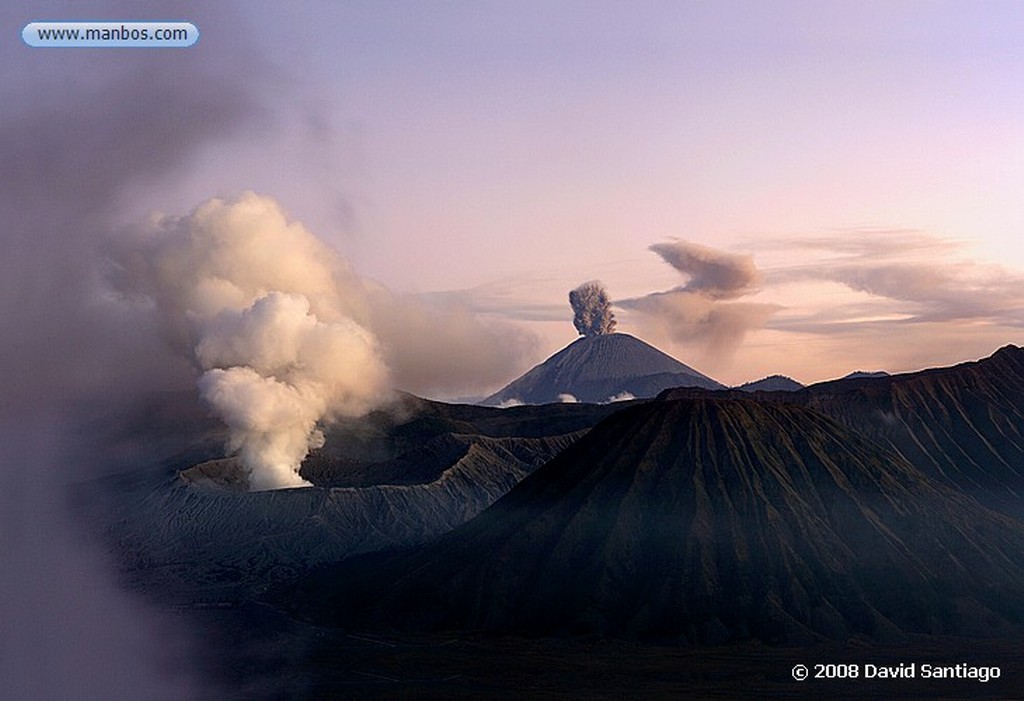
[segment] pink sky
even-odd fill
[[[733,255],[750,255],[763,281],[739,302],[778,308],[725,353],[620,307],[620,330],[640,335],[725,383],[738,383],[780,371],[808,383],[859,369],[906,370],[984,356],[1001,345],[1024,340],[1023,284],[1024,86],[1021,77],[1024,6],[1017,2],[565,3],[340,3],[251,3],[214,11],[195,4],[156,3],[129,11],[104,3],[96,18],[161,14],[196,21],[203,38],[187,55],[124,53],[117,56],[16,48],[11,56],[24,106],[71,80],[86,85],[132,69],[134,62],[173,64],[186,77],[189,70],[221,73],[254,95],[250,116],[192,151],[187,166],[132,183],[119,203],[122,222],[154,210],[183,214],[205,199],[253,190],[272,198],[350,261],[358,272],[395,290],[455,300],[491,319],[517,324],[538,339],[520,357],[522,370],[575,338],[566,292],[584,280],[601,279],[617,301],[670,290],[689,281],[647,248],[679,238]],[[61,18],[63,4],[42,4],[20,19]],[[106,106],[95,107],[97,130]]]

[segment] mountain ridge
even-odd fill
[[[904,460],[823,415],[801,406],[718,397],[658,401],[624,409],[610,416],[470,522],[414,551],[326,570],[282,594],[300,614],[344,626],[381,625],[442,630],[474,630],[533,635],[610,635],[708,643],[753,637],[768,642],[797,642],[862,635],[874,639],[897,639],[909,633],[977,633],[1016,627],[1024,620],[1024,569],[1014,561],[1024,545],[1024,527],[933,481]]]
[[[734,389],[746,392],[767,391],[796,391],[805,387],[803,384],[787,376],[779,374],[774,374],[765,377],[759,380],[744,383],[733,388]]]
[[[235,457],[195,462],[196,451],[189,450],[182,460],[114,475],[81,485],[75,490],[83,518],[112,544],[118,554],[124,580],[134,590],[156,594],[160,599],[186,603],[197,598],[227,602],[244,600],[268,585],[294,577],[311,567],[337,561],[361,553],[412,546],[438,536],[480,512],[615,408],[609,405],[560,404],[518,409],[450,405],[401,394],[392,404],[363,418],[339,421],[328,429],[326,445],[302,464],[303,475],[320,486],[249,493],[243,470]]]
[[[953,365],[878,377],[845,378],[818,383],[794,392],[764,392],[754,395],[759,401],[795,403],[818,411],[900,455],[924,473],[979,500],[984,505],[1019,518],[1024,517],[1024,371],[1024,349],[1009,343],[985,358]],[[660,393],[659,399],[681,398],[701,393],[691,389],[679,388]],[[735,389],[718,394],[734,397]]]

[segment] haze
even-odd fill
[[[977,358],[1024,337],[1024,204],[1023,5],[1017,2],[722,2],[570,3],[418,2],[195,3],[33,2],[0,10],[6,41],[0,43],[0,207],[4,252],[0,260],[1,435],[5,436],[3,510],[3,572],[4,646],[9,697],[87,693],[178,698],[189,684],[164,657],[137,666],[124,655],[151,656],[165,621],[147,622],[117,590],[95,553],[70,533],[55,488],[117,467],[81,450],[71,432],[156,390],[203,390],[229,422],[238,403],[196,380],[226,363],[296,362],[320,355],[302,344],[247,357],[218,328],[246,329],[255,309],[291,313],[304,340],[359,326],[367,342],[352,352],[381,371],[368,386],[351,384],[363,365],[340,370],[296,433],[299,454],[314,443],[316,418],[364,410],[383,392],[379,384],[440,398],[485,396],[577,337],[566,293],[591,279],[605,284],[619,330],[643,338],[725,383],[736,384],[779,372],[808,383],[860,369],[895,372]],[[283,237],[297,233],[310,257],[285,283],[271,283],[174,242],[201,212],[255,201]],[[193,48],[167,50],[31,49],[16,38],[32,19],[178,19],[196,23],[202,38]],[[188,253],[178,264],[197,275],[182,289],[130,273],[162,265],[167,247]],[[20,663],[58,653],[51,669]]]
[[[703,328],[683,334],[662,319],[619,308],[620,330],[640,335],[732,384],[780,371],[807,383],[847,373],[857,365],[899,371],[979,356],[1020,337],[1023,252],[1017,242],[1024,215],[1018,196],[1024,177],[1023,89],[1018,79],[1024,12],[1018,3],[985,3],[787,3],[760,8],[741,3],[563,4],[558,5],[306,3],[285,13],[269,2],[212,12],[194,4],[95,5],[96,17],[187,16],[205,20],[199,46],[179,52],[33,51],[19,44],[6,47],[7,121],[65,110],[77,115],[79,169],[98,167],[96,152],[161,141],[166,110],[157,96],[178,82],[202,120],[181,127],[162,165],[117,158],[125,182],[108,219],[136,223],[154,210],[181,216],[209,198],[252,190],[276,200],[288,215],[340,252],[358,273],[393,290],[452,300],[488,318],[511,322],[538,336],[505,371],[434,395],[483,393],[572,340],[575,334],[564,294],[584,280],[601,279],[615,302],[686,286],[688,281],[647,249],[676,239],[751,258],[764,280],[741,301],[763,310],[723,356]],[[51,154],[35,167],[55,174],[70,156],[51,128],[32,152]],[[10,24],[38,17],[62,17],[64,5],[42,3],[7,15]],[[51,195],[85,186],[59,177],[47,182]],[[31,248],[7,259],[16,268],[39,256]],[[137,89],[111,90],[142,76]],[[5,177],[26,179],[25,166]]]

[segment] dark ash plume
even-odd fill
[[[611,309],[611,302],[603,285],[597,281],[588,281],[569,292],[569,301],[574,311],[574,326],[582,336],[592,336],[613,333],[616,325],[614,315]]]

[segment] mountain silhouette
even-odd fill
[[[529,404],[541,404],[563,401],[565,395],[582,402],[607,402],[617,398],[652,397],[665,389],[675,387],[697,387],[720,390],[723,385],[644,342],[628,334],[613,333],[581,337],[496,393],[484,400],[484,404],[495,405],[511,401]]]
[[[746,392],[767,391],[795,391],[803,388],[805,386],[800,383],[787,376],[776,374],[755,381],[751,381],[735,387],[735,389]]]
[[[402,394],[390,406],[358,419],[342,419],[326,430],[327,442],[304,462],[301,473],[314,484],[312,488],[249,492],[244,470],[236,458],[205,460],[190,450],[181,462],[130,471],[83,484],[76,491],[82,509],[81,518],[96,532],[104,533],[117,550],[123,578],[133,589],[156,593],[165,601],[221,600],[237,601],[270,584],[291,578],[312,567],[341,560],[354,554],[414,545],[443,534],[482,511],[540,465],[547,462],[600,419],[616,410],[614,405],[559,404],[508,409],[444,404]],[[213,441],[204,449],[222,456],[223,438]],[[148,430],[163,430],[159,422]]]
[[[802,399],[807,405],[870,437],[899,454],[927,474],[963,491],[986,505],[1019,517],[1024,515],[1021,498],[1024,493],[1024,349],[1008,345],[987,358],[978,361],[902,375],[813,385]]]
[[[279,593],[277,601],[307,617],[344,626],[490,631],[534,635],[599,635],[709,642],[754,638],[769,642],[797,642],[857,636],[880,640],[899,638],[907,633],[987,634],[1014,629],[1024,621],[1024,573],[1019,556],[1024,546],[1022,526],[927,476],[899,456],[814,410],[781,403],[707,396],[669,399],[625,408],[604,420],[481,514],[436,541],[411,551],[359,560],[325,570]]]
[[[1019,518],[1024,516],[1024,362],[1024,349],[1008,344],[989,357],[952,366],[888,376],[848,378],[815,384],[799,391],[756,394],[758,401],[797,403],[824,414],[898,454],[926,474],[973,497],[985,505]],[[690,389],[674,389],[661,395],[666,398],[695,396]]]

